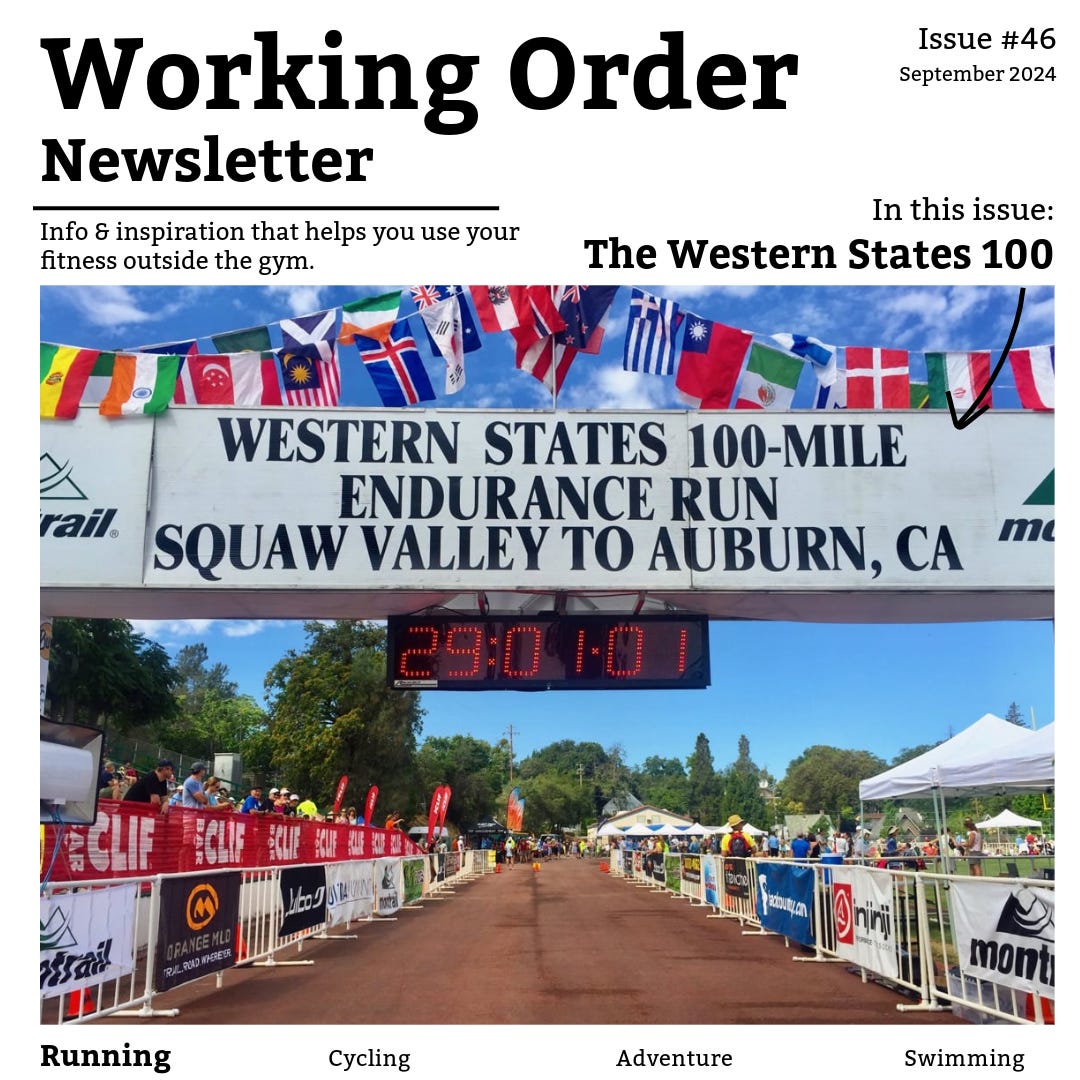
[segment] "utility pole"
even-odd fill
[[[504,734],[508,735],[509,745],[509,774],[510,784],[513,785],[513,761],[514,757],[513,748],[513,740],[514,730],[511,724]]]
[[[580,762],[577,766],[577,770],[579,779],[579,790],[582,785],[583,777],[583,766]]]

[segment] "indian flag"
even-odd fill
[[[755,409],[777,411],[790,410],[796,387],[803,369],[804,361],[798,357],[755,343],[751,347],[749,358],[741,380],[739,396],[735,404],[735,409]]]
[[[168,406],[174,392],[181,358],[176,356],[152,354],[123,355],[118,353],[115,358],[111,383],[99,406],[100,415],[115,417],[163,412]]]
[[[929,409],[944,409],[948,407],[946,392],[951,392],[954,407],[961,413],[969,408],[984,389],[988,387],[990,374],[990,352],[943,352],[945,353],[926,353],[926,361],[929,391]],[[992,408],[992,394],[988,388],[981,404]]]
[[[77,416],[79,404],[88,379],[99,354],[96,350],[88,350],[74,347],[40,343],[40,416],[44,418],[73,419]]]
[[[401,290],[351,302],[342,306],[342,317],[338,335],[338,342],[343,345],[351,344],[357,335],[385,344],[397,317]]]

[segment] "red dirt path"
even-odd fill
[[[180,1007],[176,1019],[102,1018],[101,1024],[379,1024],[763,1024],[963,1024],[948,1012],[897,1012],[896,1004],[913,1000],[874,983],[865,984],[842,963],[796,962],[793,957],[811,954],[774,936],[745,936],[735,920],[706,918],[708,909],[601,872],[598,861],[569,858],[545,863],[537,874],[526,864],[463,885],[443,900],[426,899],[420,910],[402,911],[396,920],[353,926],[356,940],[307,941],[299,955],[292,947],[277,957],[313,959],[313,966],[238,969],[225,972],[223,989],[215,989],[213,976],[154,998],[154,1008]]]

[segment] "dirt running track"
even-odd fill
[[[356,940],[305,942],[301,956],[315,961],[313,966],[238,969],[225,972],[223,989],[215,990],[213,976],[154,998],[154,1008],[180,1007],[176,1019],[103,1019],[100,1024],[192,1024],[418,1024],[616,1024],[963,1024],[949,1013],[897,1013],[896,1004],[909,999],[848,972],[845,964],[794,962],[793,956],[810,954],[774,936],[743,936],[736,921],[706,918],[708,909],[601,872],[598,861],[566,858],[544,864],[537,874],[526,864],[464,884],[444,900],[425,899],[421,909],[401,912],[396,920],[355,926]],[[278,956],[282,961],[298,955],[290,948]]]

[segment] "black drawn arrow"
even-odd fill
[[[1020,288],[1018,300],[1011,331],[998,361],[988,381],[964,414],[958,418],[951,391],[946,390],[946,397],[954,427],[960,431],[988,410],[989,405],[979,406],[990,390],[1002,368],[1013,343],[1018,327],[1023,307],[1026,289]]]

